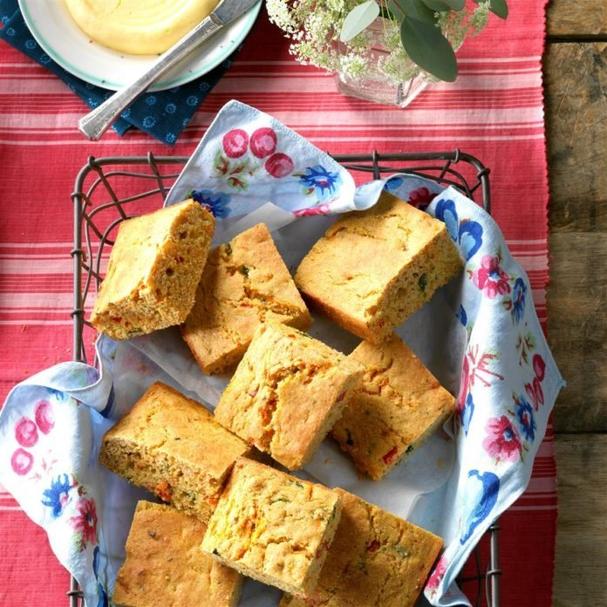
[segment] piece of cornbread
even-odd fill
[[[311,318],[287,268],[279,253],[265,224],[258,224],[235,237],[230,243],[220,245],[211,252],[196,294],[196,301],[182,329],[183,337],[201,368],[208,373],[219,373],[230,369],[240,360],[247,348],[257,327],[264,321],[277,321],[302,329],[309,327]]]
[[[111,251],[108,269],[95,302],[91,320],[96,329],[115,339],[125,339],[182,323],[188,315],[194,303],[194,297],[207,257],[214,229],[215,222],[211,213],[192,199],[151,213],[123,221],[120,225],[114,246]]]
[[[324,313],[344,328],[364,339],[376,343],[383,341],[407,318],[429,300],[435,291],[459,273],[463,266],[459,253],[448,233],[445,224],[384,191],[377,205],[365,211],[348,213],[333,224],[302,260],[295,275],[295,282],[304,295]]]
[[[169,506],[139,500],[126,544],[126,558],[118,574],[113,595],[113,603],[118,607],[183,607],[187,605],[207,605],[215,607],[236,607],[243,579],[237,572],[220,564],[199,549],[207,527],[204,523]]]
[[[301,480],[262,464],[241,457],[235,465],[226,487],[210,520],[202,545],[203,550],[221,562],[248,576],[296,595],[305,596],[313,590],[340,518],[341,505],[338,495],[326,487]]]
[[[427,578],[442,546],[442,540],[433,534],[401,519],[343,490],[335,489],[342,499],[342,514],[338,528],[321,572],[317,588],[305,601],[295,597],[284,596],[279,607],[413,607],[423,588]]]
[[[249,446],[218,423],[204,406],[186,397],[167,385],[158,382],[153,384],[127,414],[104,436],[99,461],[114,472],[121,475],[134,484],[148,489],[165,501],[188,513],[207,521],[218,498],[225,480],[237,458],[250,452]]]
[[[332,435],[339,443],[340,447],[352,457],[358,469],[376,480],[380,479],[420,443],[450,415],[455,411],[455,399],[438,381],[398,336],[394,335],[388,340],[378,345],[363,341],[348,357],[364,365],[366,370],[359,384],[359,389],[352,395],[341,417],[332,429]]]
[[[323,343],[296,329],[277,323],[268,323],[259,327],[248,349],[221,398],[215,412],[216,419],[245,441],[268,453],[277,461],[292,470],[302,467],[312,456],[318,446],[340,416],[353,386],[355,386],[364,368]]]

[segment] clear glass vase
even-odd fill
[[[342,94],[379,103],[399,106],[403,108],[409,105],[428,85],[431,81],[425,73],[420,71],[405,81],[397,82],[384,73],[381,68],[382,62],[391,54],[385,44],[386,28],[386,21],[382,18],[378,18],[366,31],[369,43],[367,51],[367,64],[368,68],[363,76],[352,77],[345,71],[338,71],[336,75],[337,88]],[[340,51],[347,54],[345,47],[340,44]]]

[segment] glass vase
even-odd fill
[[[368,42],[368,46],[366,54],[367,68],[364,75],[355,77],[351,76],[344,70],[338,71],[336,75],[337,88],[342,94],[378,103],[398,106],[403,108],[409,105],[431,82],[424,72],[419,71],[406,81],[397,82],[384,73],[381,68],[382,62],[391,54],[385,43],[386,29],[386,21],[382,18],[378,18],[366,31]],[[340,44],[340,52],[347,54],[346,48]]]

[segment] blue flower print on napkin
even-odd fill
[[[514,398],[516,407],[516,416],[521,433],[528,441],[532,441],[535,439],[536,425],[533,409],[524,396],[520,395]]]
[[[454,242],[459,243],[461,252],[464,256],[466,261],[470,260],[480,248],[482,244],[483,228],[479,222],[471,220],[459,220],[454,200],[444,199],[437,203],[435,214],[436,218],[444,222],[450,235]]]
[[[67,474],[62,474],[52,480],[50,487],[43,492],[42,504],[50,508],[53,517],[56,518],[62,514],[65,506],[69,500],[69,493],[73,486]]]
[[[491,472],[479,472],[479,470],[473,469],[468,472],[469,495],[474,498],[473,505],[468,514],[466,520],[465,530],[460,539],[460,544],[464,544],[472,535],[474,531],[482,521],[484,521],[491,512],[497,501],[500,484],[500,480],[498,476]]]
[[[512,295],[511,300],[512,304],[511,311],[511,316],[516,323],[520,323],[524,315],[527,290],[524,280],[519,276],[515,281],[512,290]]]
[[[337,186],[342,182],[339,173],[328,170],[321,165],[316,165],[305,169],[303,174],[300,175],[300,180],[304,187],[306,194],[311,194],[315,192],[319,201],[324,200],[335,193]]]
[[[216,192],[206,189],[194,190],[191,193],[191,198],[208,208],[216,218],[225,218],[229,216],[230,212],[230,205],[229,207],[230,197],[228,194],[220,192]]]

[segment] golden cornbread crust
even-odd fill
[[[182,329],[183,336],[199,365],[206,373],[219,373],[231,369],[244,354],[259,324],[266,321],[277,321],[302,329],[307,328],[311,322],[311,317],[294,283],[292,278],[273,241],[270,232],[265,224],[258,224],[235,237],[230,243],[221,245],[212,250],[199,285],[194,306]]]
[[[228,474],[237,458],[249,452],[249,447],[240,439],[221,426],[203,406],[161,382],[154,383],[133,407],[104,437],[100,454],[100,462],[114,472],[121,475],[134,484],[145,488],[177,508],[200,518],[204,521],[208,519]]]
[[[432,297],[433,293],[461,271],[463,266],[458,250],[451,240],[444,224],[385,191],[376,205],[366,211],[348,213],[331,226],[300,263],[295,276],[295,282],[304,295],[322,311],[341,326],[362,338],[378,344],[390,335],[394,329]]]
[[[455,399],[438,381],[397,335],[393,335],[389,340],[379,345],[363,342],[348,357],[364,365],[367,369],[359,383],[359,389],[350,399],[342,416],[332,430],[332,435],[339,443],[340,447],[352,457],[358,469],[377,481],[386,474],[449,416],[455,411]]]
[[[238,603],[242,578],[237,572],[220,564],[199,549],[207,526],[199,520],[167,506],[139,500],[126,544],[126,558],[119,572],[112,598],[117,607],[182,607],[190,605],[208,605],[214,607],[235,607]]]
[[[284,596],[279,607],[413,607],[422,589],[442,546],[442,539],[429,532],[409,523],[341,489],[335,489],[342,499],[342,516],[315,591],[305,601],[295,597]]]
[[[338,495],[326,487],[301,480],[254,461],[241,458],[235,465],[229,480],[209,523],[202,545],[203,550],[221,562],[248,576],[296,595],[305,596],[313,590],[339,521],[341,506]]]
[[[292,470],[302,467],[309,459],[342,413],[352,387],[356,385],[363,371],[363,367],[319,341],[293,328],[277,323],[268,323],[259,327],[245,355],[224,392],[215,411],[215,416],[218,421],[248,443],[269,454],[277,461]]]
[[[211,213],[192,200],[188,200],[159,210],[155,212],[124,221],[120,225],[115,243],[112,248],[107,272],[95,302],[91,320],[96,329],[115,339],[125,339],[182,323],[192,309],[196,289],[204,267],[212,238],[215,222]]]

